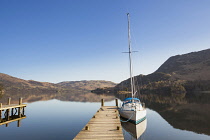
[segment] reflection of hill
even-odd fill
[[[75,94],[62,95],[55,98],[58,99],[62,101],[72,101],[87,102],[99,102],[102,100],[100,99],[105,99],[106,101],[110,101],[116,98],[114,97],[116,96],[101,95],[97,95],[93,93],[92,93],[88,92],[90,93]]]
[[[188,130],[193,131],[197,133],[203,133],[209,135],[210,135],[210,104],[200,104],[188,103],[190,104],[179,105],[173,106],[169,108],[164,109],[166,110],[159,111],[160,115],[174,127],[180,129],[184,130]]]
[[[1,73],[0,74],[0,102],[6,102],[8,97],[12,97],[12,102],[18,102],[19,97],[23,97],[25,103],[26,102],[30,102],[42,100],[57,99],[69,101],[89,101],[93,102],[95,101],[99,101],[98,96],[94,95],[95,94],[90,93],[90,90],[97,88],[110,87],[112,87],[116,85],[112,82],[106,81],[99,80],[101,81],[94,80],[96,81],[77,81],[63,82],[56,84],[44,82],[40,82],[31,80],[25,80],[17,78]],[[108,99],[106,100],[111,100],[112,96],[104,96],[103,97]],[[3,86],[3,90],[1,90],[2,88]]]
[[[87,102],[100,102],[100,101],[102,98],[106,100],[106,101],[110,101],[114,99],[115,99],[115,97],[110,95],[97,95],[93,93],[87,92],[88,91],[84,92],[84,90],[82,93],[78,92],[70,93],[66,92],[62,93],[51,93],[33,94],[17,94],[19,95],[7,94],[7,95],[0,98],[0,103],[7,103],[7,101],[8,97],[12,97],[11,103],[17,103],[19,101],[19,97],[23,97],[23,101],[26,102],[44,101],[47,100],[56,99],[64,101],[70,101]]]
[[[196,97],[181,98],[177,98],[172,96],[166,96],[163,94],[155,95],[157,94],[151,94],[146,96],[144,95],[140,95],[140,99],[141,99],[146,103],[146,107],[153,109],[159,113],[166,121],[174,127],[179,129],[191,131],[198,133],[203,133],[209,135],[210,135],[210,103],[209,101],[210,97],[210,93],[208,96],[207,93],[204,97],[200,96],[199,99]],[[121,100],[125,98],[126,95],[120,94],[116,96],[121,99]]]

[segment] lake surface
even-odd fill
[[[66,101],[62,101],[55,99],[44,101],[38,101],[30,103],[26,103],[28,104],[25,110],[26,119],[21,120],[21,127],[17,127],[17,122],[11,122],[7,128],[5,125],[0,126],[1,140],[58,140],[73,139],[77,134],[85,125],[92,117],[95,113],[100,107],[100,102],[84,102]],[[146,140],[200,140],[206,140],[210,139],[210,135],[200,134],[196,133],[192,131],[183,130],[175,128],[171,125],[155,111],[147,108],[147,117],[146,122],[143,127],[139,125],[139,129],[145,130],[141,136],[137,139]],[[131,133],[127,132],[127,128],[123,129],[124,136],[126,140],[134,139]],[[105,102],[105,106],[114,106],[116,101],[112,100],[112,101]]]

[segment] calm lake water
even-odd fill
[[[85,125],[91,118],[100,107],[100,102],[81,102],[65,101],[61,101],[56,99],[52,99],[47,101],[38,101],[30,103],[27,103],[28,105],[25,110],[26,119],[21,120],[21,127],[17,127],[17,122],[11,122],[7,128],[5,125],[0,126],[0,139],[3,140],[60,140],[73,139],[77,134]],[[200,134],[190,131],[177,129],[172,126],[163,118],[155,111],[147,108],[147,116],[146,123],[142,126],[138,126],[142,131],[145,130],[141,136],[137,139],[144,140],[204,140],[210,140],[210,135]],[[123,131],[125,139],[128,140],[133,139],[130,133],[125,130],[130,129],[126,127]],[[111,106],[115,105],[115,101],[104,102],[106,106]],[[129,123],[122,126],[127,126],[129,127]]]

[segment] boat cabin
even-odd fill
[[[140,103],[140,99],[136,98],[125,98],[123,102],[123,105],[129,103]]]

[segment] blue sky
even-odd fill
[[[210,0],[0,0],[0,63],[1,67],[0,72],[23,79],[57,83],[63,81],[94,80],[106,80],[115,82],[119,82],[129,77],[128,66],[128,55],[123,53],[128,50],[127,31],[127,18],[126,13],[130,12],[132,47],[139,52],[134,54],[133,53],[134,75],[145,74],[149,74],[153,72],[171,56],[202,50],[210,48]]]

